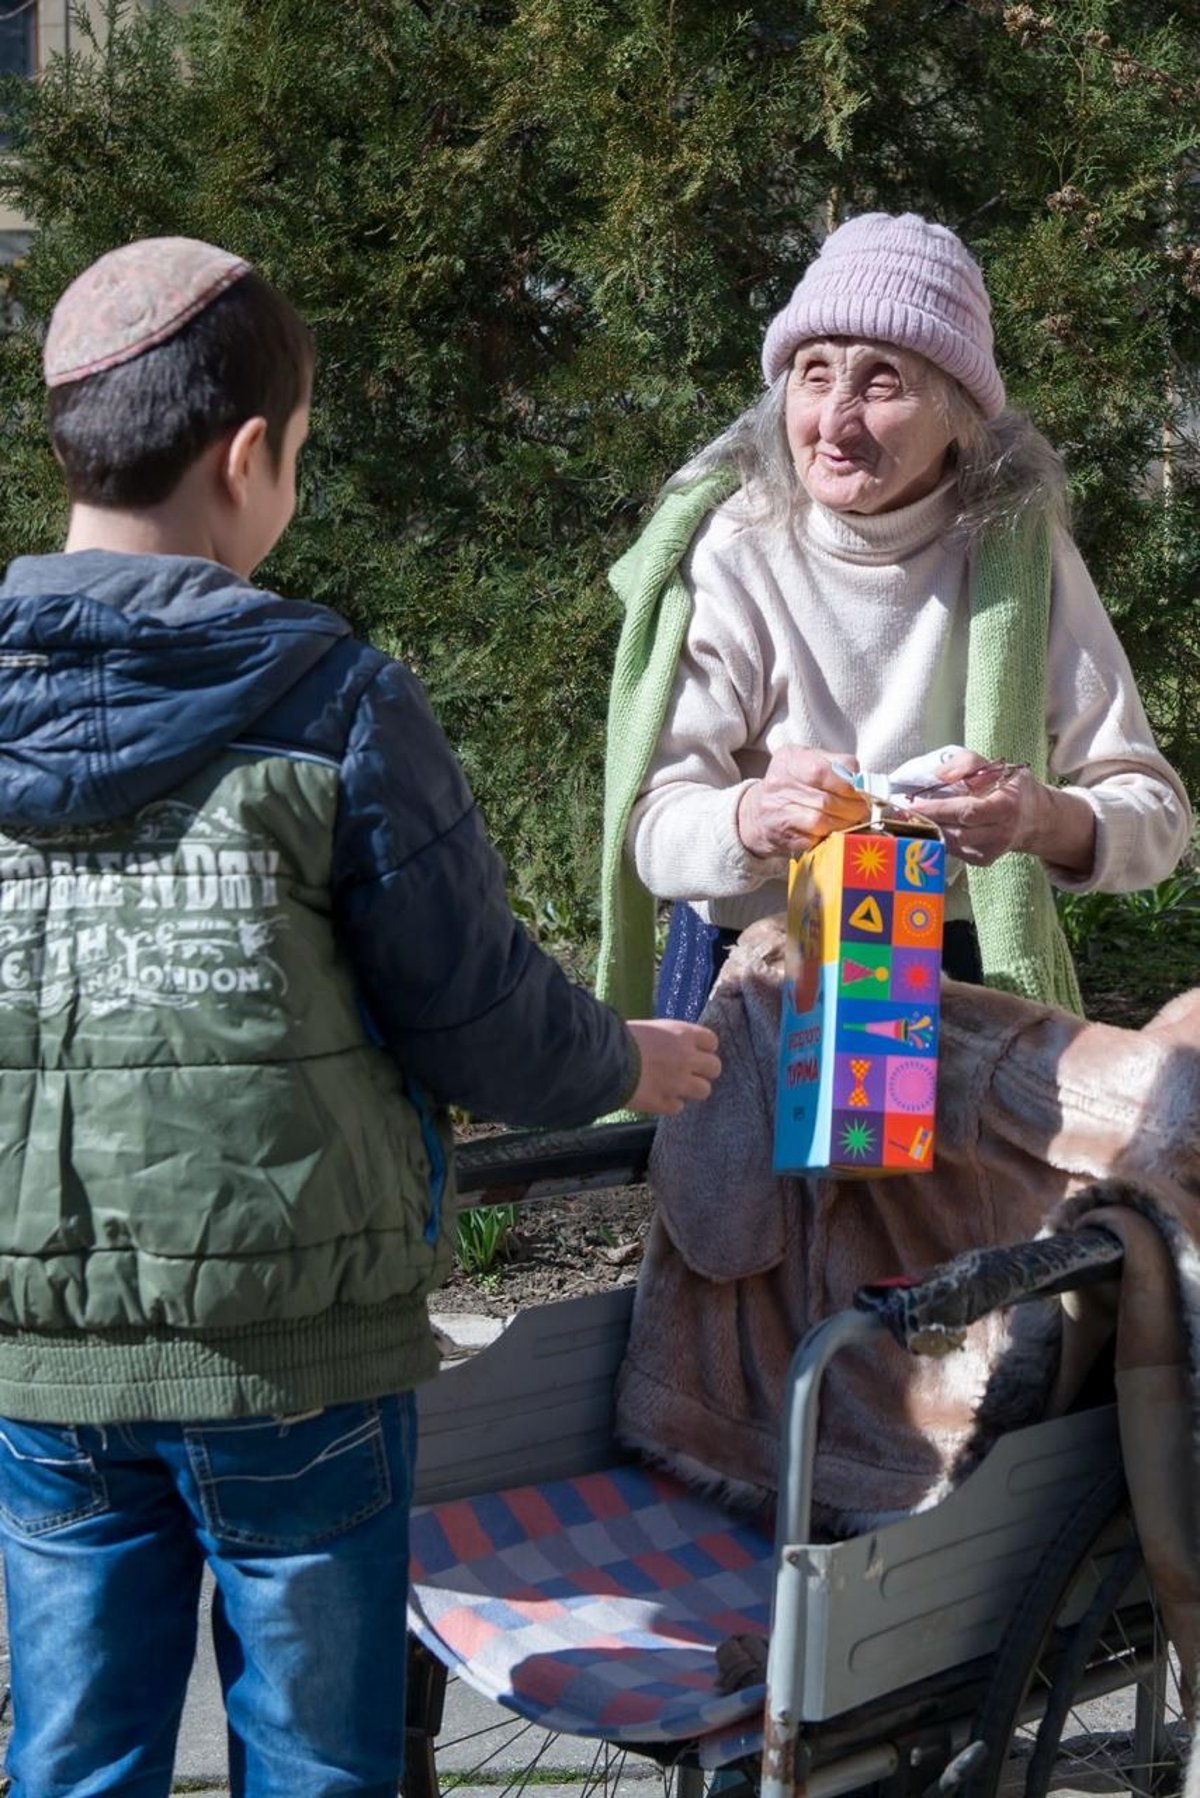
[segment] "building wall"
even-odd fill
[[[35,75],[54,54],[62,54],[79,40],[79,29],[72,16],[76,0],[35,0],[33,9],[35,17],[34,41]],[[20,215],[0,202],[0,261],[19,251],[25,232],[25,222]],[[100,26],[103,13],[103,0],[86,0],[88,12],[95,25]]]

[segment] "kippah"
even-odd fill
[[[129,361],[170,339],[250,269],[246,261],[212,245],[182,236],[137,240],[105,254],[81,274],[64,292],[53,311],[44,348],[45,381],[50,388],[76,381]]]

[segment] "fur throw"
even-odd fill
[[[750,1503],[770,1502],[777,1480],[777,1431],[788,1364],[797,1342],[814,1323],[849,1304],[858,1285],[903,1273],[919,1273],[970,1248],[1017,1242],[1089,1219],[1121,1236],[1127,1257],[1120,1284],[1023,1306],[973,1325],[963,1351],[937,1359],[912,1357],[886,1336],[836,1357],[824,1383],[816,1483],[817,1517],[830,1533],[852,1533],[936,1501],[1002,1430],[1069,1404],[1106,1341],[1115,1340],[1119,1415],[1131,1491],[1153,1575],[1185,1664],[1196,1667],[1200,1630],[1200,991],[1181,996],[1141,1032],[1100,1025],[1012,995],[948,981],[943,984],[936,1167],[925,1175],[833,1180],[773,1176],[771,1150],[783,951],[783,919],[764,919],[742,934],[704,1015],[720,1035],[724,1072],[710,1100],[660,1124],[650,1171],[657,1205],[618,1391],[618,1430],[624,1442],[690,1478]]]

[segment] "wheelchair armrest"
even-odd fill
[[[654,1119],[586,1126],[571,1130],[508,1132],[458,1145],[455,1154],[459,1196],[472,1206],[486,1206],[562,1196],[583,1191],[638,1184],[644,1180],[655,1129]]]
[[[914,1282],[883,1282],[859,1288],[852,1306],[829,1317],[810,1330],[793,1355],[786,1389],[781,1450],[780,1497],[777,1521],[779,1547],[810,1540],[820,1386],[831,1359],[845,1347],[865,1343],[886,1329],[910,1352],[941,1355],[960,1345],[968,1325],[997,1308],[1110,1280],[1119,1276],[1124,1250],[1118,1238],[1100,1226],[1087,1226],[1061,1235],[1001,1248],[967,1252]]]
[[[915,1280],[886,1281],[863,1286],[855,1293],[854,1307],[877,1316],[900,1345],[917,1354],[942,1355],[961,1345],[967,1327],[993,1310],[1109,1280],[1119,1276],[1124,1251],[1118,1238],[1103,1227],[1093,1225],[1035,1241],[967,1252]]]

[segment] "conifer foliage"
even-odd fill
[[[321,359],[301,515],[263,578],[336,607],[424,677],[522,888],[585,924],[594,884],[605,687],[619,617],[603,571],[628,543],[662,480],[757,394],[761,334],[831,221],[863,208],[915,209],[956,227],[983,262],[995,304],[1000,360],[1010,388],[1067,456],[1081,544],[1137,667],[1164,749],[1200,785],[1193,723],[1200,697],[1200,480],[1196,436],[1200,334],[1200,5],[1139,0],[792,0],[202,0],[180,13],[109,0],[108,35],[3,96],[12,153],[0,182],[38,227],[29,258],[4,276],[23,323],[0,338],[6,476],[0,486],[0,557],[53,547],[62,521],[56,476],[43,444],[37,339],[57,292],[89,259],[132,235],[185,232],[245,253],[296,300],[316,330]]]

